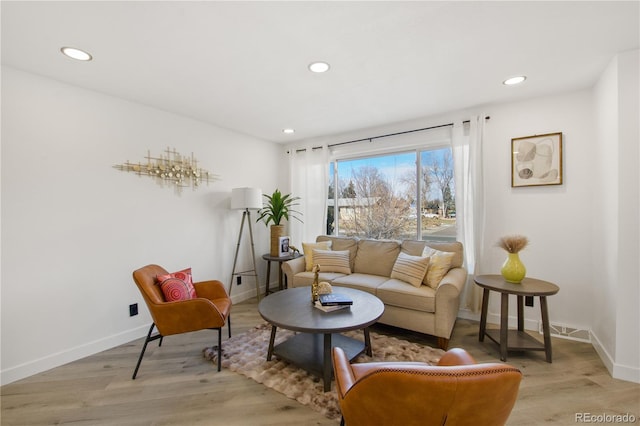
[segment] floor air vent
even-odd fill
[[[571,327],[563,324],[551,323],[550,326],[550,332],[552,336],[573,340],[589,343],[591,342],[590,334],[588,330],[580,329]],[[542,334],[542,327],[541,323],[540,323],[538,332]]]

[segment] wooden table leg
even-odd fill
[[[364,330],[365,347],[365,351],[368,356],[372,357],[372,350],[370,338],[369,329],[367,326]]]
[[[269,293],[270,275],[270,271],[271,263],[272,262],[267,260],[267,268],[265,284],[265,295],[266,297]]]
[[[276,326],[272,326],[272,327],[269,344],[267,356],[267,361],[271,361],[273,353],[276,331],[277,327]]]
[[[284,290],[283,281],[282,262],[278,262],[278,289],[280,290]]]
[[[523,296],[518,295],[517,298],[517,329],[520,331],[524,331],[524,300]]]
[[[540,296],[541,314],[543,329],[544,343],[546,359],[547,363],[552,363],[552,351],[550,333],[550,329],[548,311],[546,296]]]
[[[323,372],[324,392],[328,392],[331,388],[332,372],[331,344],[331,333],[324,333],[323,364]]]
[[[500,346],[501,360],[506,362],[507,358],[508,338],[508,314],[509,294],[505,293],[501,293],[501,308],[500,331]]]
[[[484,340],[486,329],[487,314],[489,298],[489,289],[484,288],[483,291],[482,307],[481,314],[480,326],[479,335],[479,342],[483,342]]]

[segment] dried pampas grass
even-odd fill
[[[505,250],[510,253],[517,253],[522,250],[528,245],[529,241],[527,237],[520,235],[510,235],[502,237],[498,242],[497,246]]]

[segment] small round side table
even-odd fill
[[[500,360],[507,361],[507,351],[512,350],[520,351],[527,350],[541,350],[545,352],[547,362],[552,363],[552,354],[548,310],[546,297],[555,294],[559,291],[559,287],[553,283],[533,278],[524,278],[520,284],[507,283],[501,275],[479,275],[474,277],[475,284],[483,288],[483,294],[479,338],[480,342],[484,341],[485,335],[500,346]],[[544,344],[538,341],[524,331],[524,309],[523,298],[527,296],[538,296],[540,300],[541,317],[543,330]],[[490,290],[501,293],[501,303],[500,330],[488,330],[486,326],[487,314]],[[508,307],[510,294],[517,295],[517,330],[508,330]]]
[[[282,267],[282,263],[286,261],[294,259],[302,255],[298,253],[291,254],[287,256],[272,256],[268,253],[263,255],[262,254],[262,258],[267,261],[267,268],[265,284],[265,296],[267,296],[271,291],[269,287],[270,274],[271,268],[271,262],[278,262],[278,290],[282,290],[286,287],[283,278]]]

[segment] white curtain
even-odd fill
[[[462,308],[475,313],[480,312],[482,291],[473,281],[473,275],[479,273],[480,256],[484,235],[484,194],[483,161],[484,115],[471,117],[468,128],[462,123],[454,124],[452,140],[455,175],[457,222],[457,236],[459,241],[463,242],[465,262],[469,275],[462,299]]]
[[[291,238],[290,243],[300,249],[302,248],[301,242],[314,242],[317,236],[326,234],[326,220],[328,189],[328,147],[308,148],[301,150],[291,149],[289,154],[290,166],[291,191],[294,196],[300,197],[299,205],[294,208],[302,213],[303,224],[296,220],[289,221],[289,233]]]

